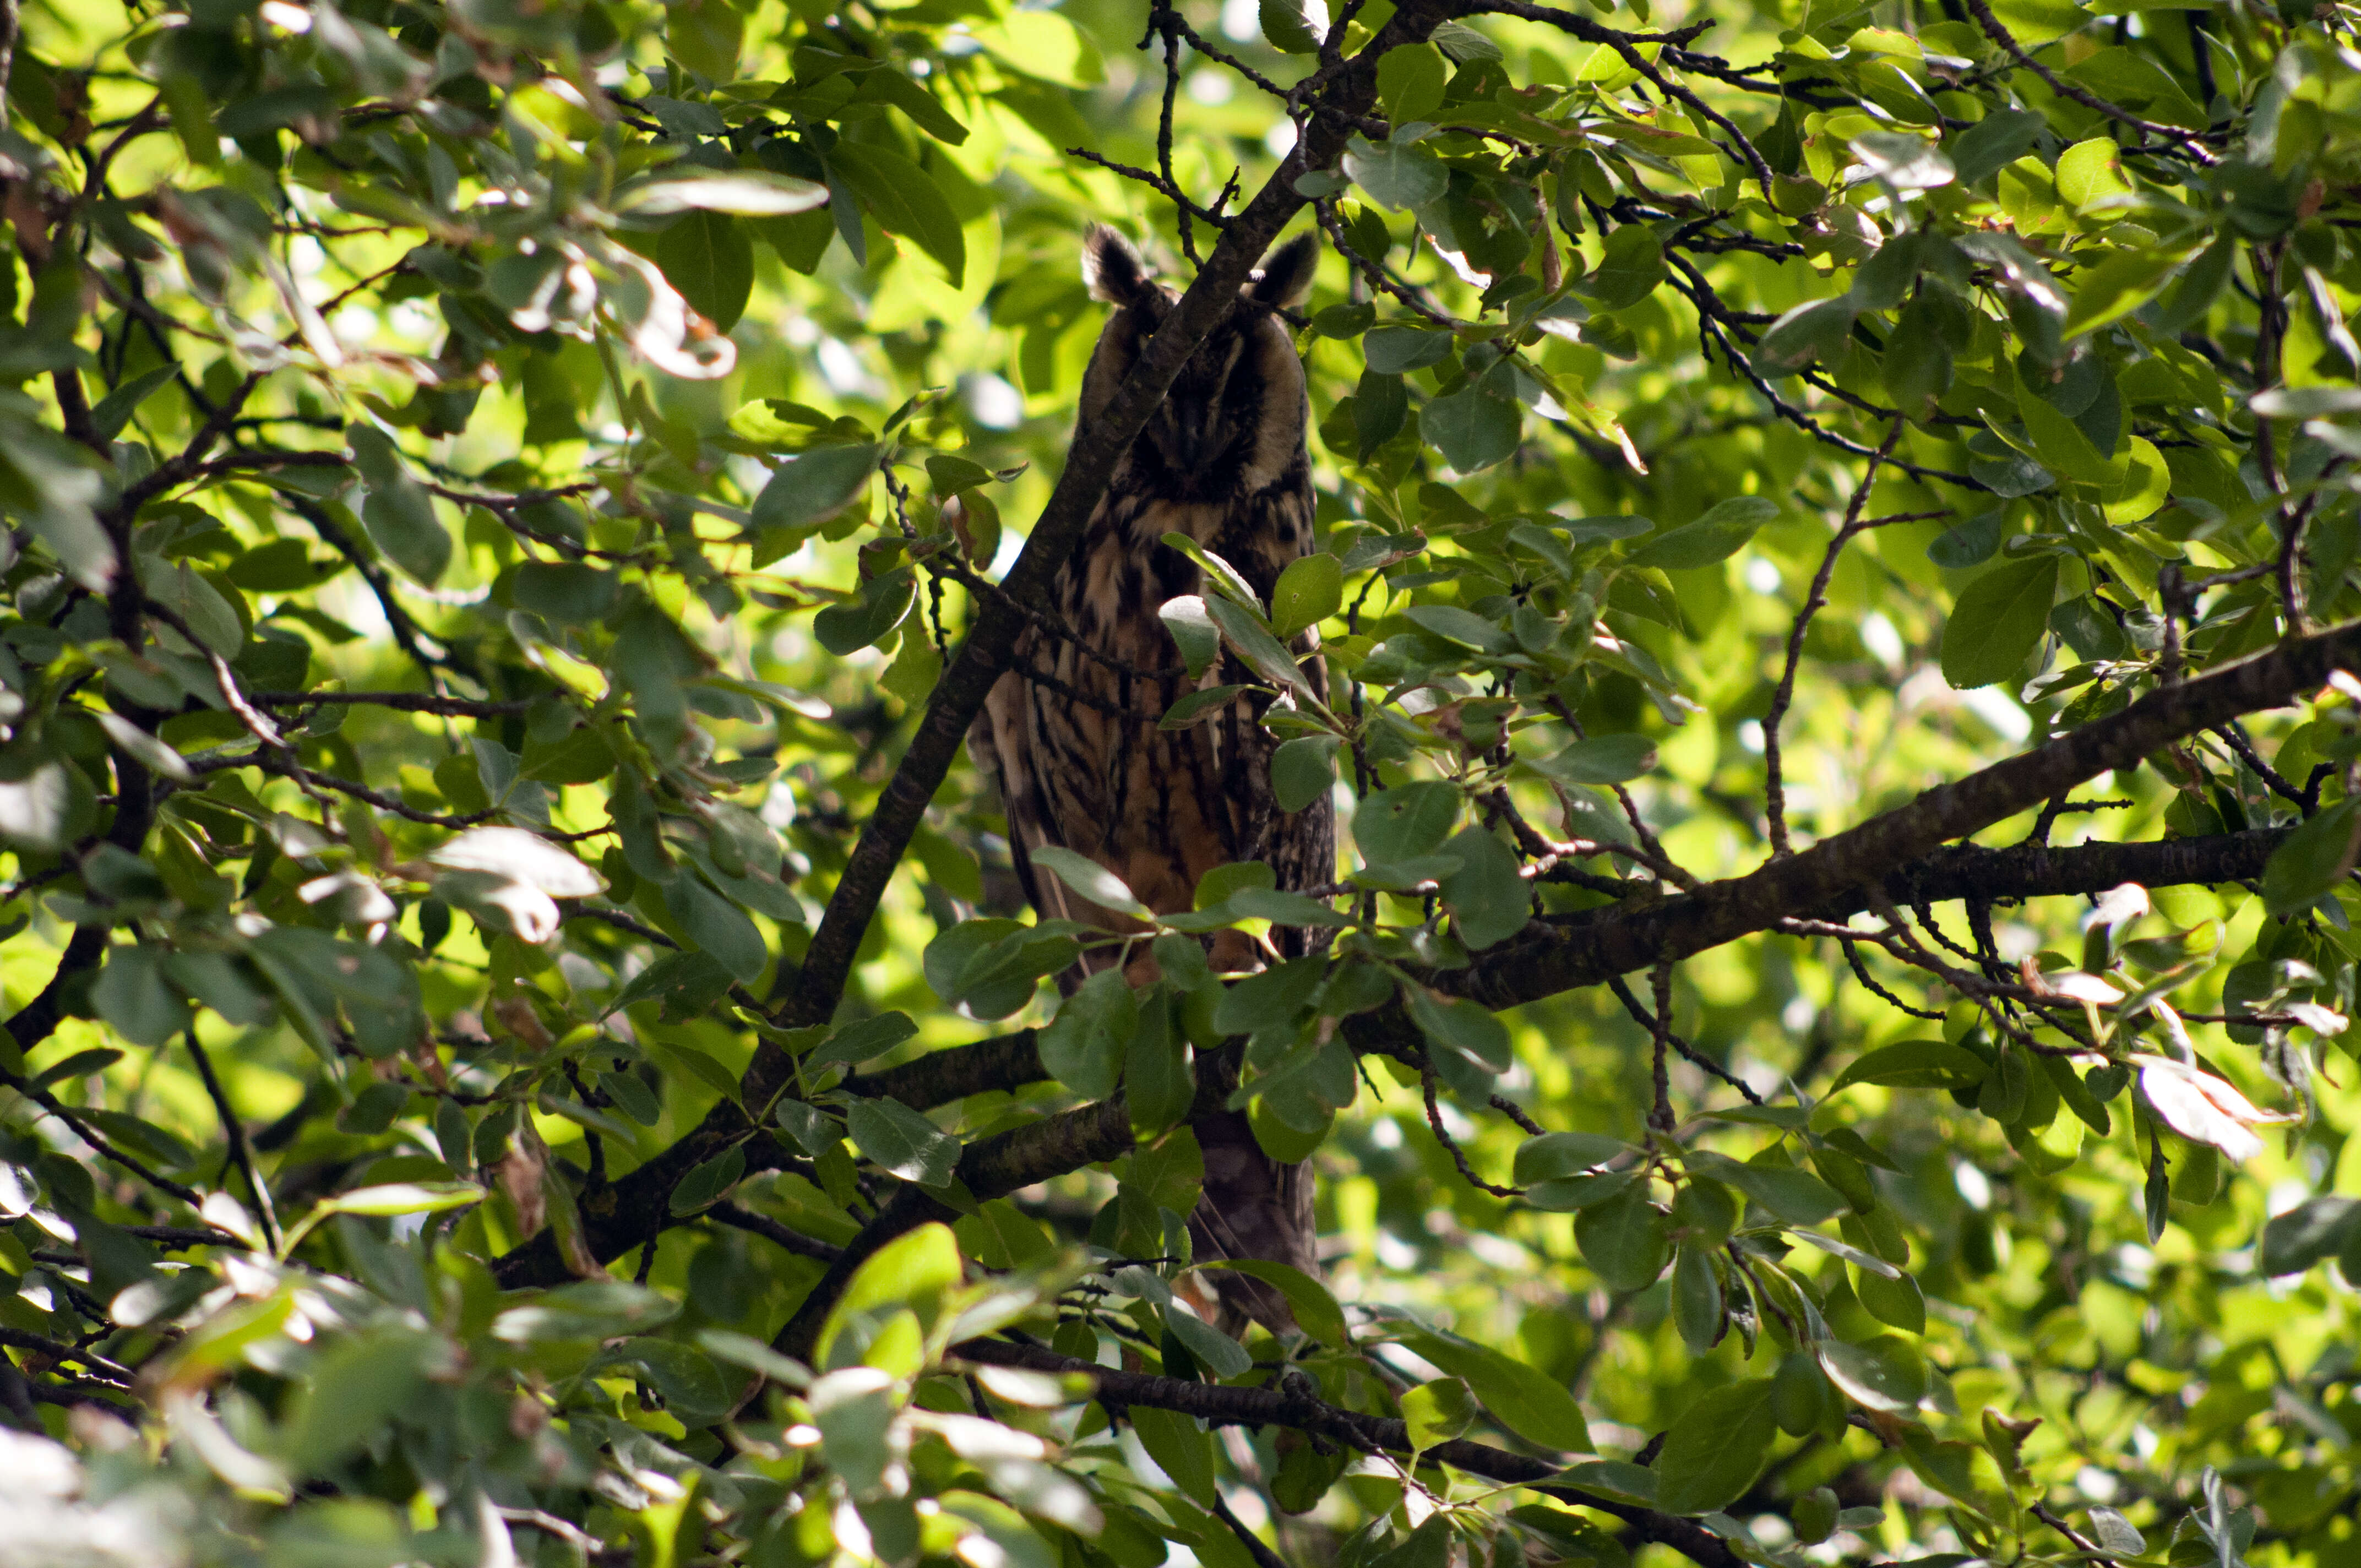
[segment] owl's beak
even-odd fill
[[[1180,409],[1168,401],[1159,411],[1167,447],[1174,462],[1183,469],[1194,468],[1212,456],[1216,411],[1211,408]]]

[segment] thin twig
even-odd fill
[[[1653,1031],[1654,1035],[1652,1069],[1653,1102],[1648,1118],[1650,1126],[1661,1133],[1670,1134],[1678,1124],[1671,1105],[1668,1059],[1672,999],[1673,963],[1668,959],[1655,965],[1651,975],[1653,1007]]]
[[[1986,0],[1964,0],[1967,8],[1985,33],[2011,55],[2017,63],[2030,69],[2059,95],[2091,108],[2121,123],[2180,147],[2190,158],[2209,168],[2220,160],[2201,145],[2201,133],[2147,120],[2059,77],[2028,53],[1993,13]]]
[[[1865,527],[1861,516],[1882,465],[1890,456],[1905,428],[1905,422],[1897,416],[1883,443],[1870,457],[1865,472],[1854,489],[1839,529],[1828,546],[1805,602],[1795,616],[1786,648],[1784,670],[1763,725],[1765,759],[1765,809],[1773,859],[1794,853],[1786,817],[1780,729],[1792,701],[1808,628],[1817,612],[1827,606],[1827,592],[1844,546]]]
[[[234,1159],[247,1183],[269,1251],[276,1256],[281,1250],[281,1233],[271,1195],[255,1166],[246,1130],[193,1027],[185,1033],[186,1044],[217,1113]]]
[[[1449,1152],[1461,1174],[1472,1186],[1498,1197],[1508,1198],[1521,1196],[1523,1190],[1513,1186],[1503,1187],[1487,1181],[1476,1173],[1460,1146],[1444,1127],[1438,1097],[1436,1071],[1430,1066],[1422,1064],[1420,1069],[1423,1102],[1429,1125],[1441,1145]]]

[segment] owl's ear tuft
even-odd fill
[[[1289,307],[1301,301],[1311,290],[1319,258],[1319,244],[1316,233],[1307,232],[1269,253],[1244,291],[1254,303],[1268,308]]]
[[[1159,291],[1150,280],[1150,269],[1133,247],[1117,231],[1103,224],[1093,224],[1085,235],[1082,272],[1091,297],[1120,306],[1136,307]]]

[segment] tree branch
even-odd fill
[[[1405,1422],[1351,1411],[1324,1402],[1298,1388],[1240,1387],[1108,1369],[1038,1347],[989,1340],[971,1340],[952,1346],[952,1354],[972,1363],[1089,1376],[1100,1400],[1118,1408],[1137,1406],[1181,1411],[1217,1424],[1287,1427],[1310,1431],[1367,1453],[1412,1453]],[[1670,1546],[1704,1568],[1741,1568],[1741,1558],[1696,1521],[1546,1483],[1564,1467],[1556,1464],[1460,1439],[1427,1449],[1422,1456],[1494,1481],[1527,1486],[1561,1500],[1608,1513],[1622,1521],[1641,1541]]]
[[[2361,621],[2314,637],[2287,641],[2268,652],[2150,694],[2120,712],[2087,724],[2032,751],[1921,795],[1909,804],[1739,878],[1718,882],[1635,910],[1622,905],[1570,917],[1548,935],[1496,948],[1467,970],[1434,975],[1432,982],[1499,1010],[1719,946],[1770,927],[1784,917],[1838,906],[1856,891],[1937,851],[1944,843],[1978,832],[2112,769],[2129,767],[2171,742],[2246,713],[2277,707],[2324,681],[2331,670],[2361,665]]]
[[[873,1074],[853,1074],[840,1085],[843,1091],[857,1098],[891,1098],[922,1111],[983,1092],[1010,1090],[1049,1078],[1041,1062],[1035,1030],[1027,1030],[943,1049]]]
[[[957,1167],[957,1179],[977,1201],[987,1201],[1048,1178],[1119,1157],[1131,1149],[1135,1139],[1123,1095],[1118,1094],[966,1146]],[[917,1183],[906,1183],[829,1266],[773,1343],[783,1354],[808,1363],[825,1320],[862,1263],[896,1237],[928,1222],[950,1220],[956,1212]]]

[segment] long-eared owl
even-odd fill
[[[1259,860],[1274,869],[1279,888],[1300,891],[1331,883],[1335,866],[1333,811],[1325,797],[1292,815],[1278,809],[1268,781],[1275,740],[1260,722],[1270,699],[1241,697],[1203,724],[1161,730],[1159,716],[1191,688],[1256,680],[1235,658],[1220,659],[1193,684],[1158,611],[1171,598],[1202,593],[1199,567],[1161,539],[1180,532],[1233,565],[1267,604],[1283,568],[1313,548],[1313,499],[1305,437],[1309,412],[1305,374],[1279,311],[1308,291],[1318,252],[1309,234],[1271,252],[1187,364],[1114,472],[1077,547],[1054,581],[1050,622],[1027,630],[971,733],[971,751],[998,780],[1017,873],[1036,911],[1117,932],[1139,930],[1139,923],[1090,903],[1029,864],[1030,850],[1054,845],[1085,854],[1119,876],[1156,913],[1189,911],[1200,876],[1222,863]],[[1215,1111],[1191,1123],[1206,1157],[1204,1195],[1189,1220],[1195,1256],[1272,1259],[1317,1275],[1311,1170],[1269,1158],[1239,1113]],[[1085,425],[1105,407],[1180,296],[1153,280],[1139,255],[1103,225],[1086,237],[1083,270],[1093,296],[1115,306],[1085,373],[1079,417]],[[1233,1270],[1213,1271],[1224,1326],[1236,1331],[1248,1317],[1278,1329],[1292,1322],[1276,1291]],[[1216,969],[1252,968],[1250,945],[1230,934],[1213,945]],[[1270,938],[1282,957],[1302,954],[1321,938],[1317,932],[1275,927]],[[1140,947],[1126,970],[1136,984],[1155,975]],[[1082,972],[1118,961],[1112,947],[1087,955]],[[1235,1073],[1233,1062],[1201,1060],[1199,1072]],[[1321,661],[1311,657],[1305,674],[1324,690]],[[1291,651],[1310,657],[1317,639],[1306,632]]]

